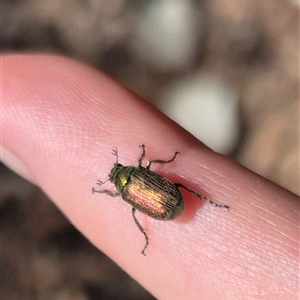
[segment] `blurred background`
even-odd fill
[[[36,52],[62,54],[85,62],[109,74],[146,99],[188,130],[199,139],[218,152],[231,156],[249,168],[299,195],[299,0],[184,0],[80,0],[1,0],[1,53]],[[29,299],[87,300],[102,299],[155,299],[102,253],[96,249],[73,227],[40,190],[1,165],[1,300]]]

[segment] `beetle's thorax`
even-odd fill
[[[116,163],[112,169],[109,176],[110,177],[110,181],[115,185],[118,192],[122,193],[122,191],[124,187],[128,182],[130,175],[134,168],[135,167],[129,166],[123,166],[122,164]]]

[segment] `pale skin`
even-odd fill
[[[212,151],[139,97],[99,71],[76,61],[62,57],[29,55],[9,55],[2,57],[2,79],[1,160],[15,171],[42,188],[64,213],[93,244],[107,254],[157,298],[164,299],[299,299],[299,197],[252,172],[234,161]],[[118,147],[120,162],[127,165],[136,165],[141,152],[138,146],[142,143],[147,145],[147,159],[170,159],[176,150],[181,153],[174,162],[164,165],[153,165],[152,169],[174,181],[190,186],[216,202],[230,205],[230,213],[225,209],[214,207],[188,193],[183,193],[186,200],[186,212],[174,221],[157,221],[136,212],[136,216],[150,238],[145,258],[140,252],[144,245],[144,238],[132,219],[130,206],[119,198],[112,198],[107,195],[93,195],[91,191],[97,180],[106,180],[115,160],[111,153],[112,148]]]

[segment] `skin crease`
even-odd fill
[[[237,163],[212,151],[142,99],[107,76],[88,66],[68,58],[42,55],[7,55],[1,57],[2,73],[1,144],[4,148],[1,155],[3,162],[41,187],[73,223],[95,245],[109,256],[156,297],[163,299],[298,299],[299,243],[299,197],[250,171]],[[134,223],[131,214],[131,207],[119,198],[112,198],[106,195],[93,195],[91,191],[98,179],[105,181],[115,161],[110,149],[118,147],[120,162],[125,165],[135,165],[141,154],[140,143],[146,144],[146,159],[170,159],[176,150],[181,153],[172,164],[153,165],[152,169],[176,182],[180,182],[204,193],[216,202],[230,205],[230,211],[212,206],[185,192],[186,208],[184,215],[174,221],[157,221],[139,213],[135,214],[148,234],[150,244],[144,257],[140,252],[144,245],[144,238]],[[107,183],[106,187],[113,190],[112,184]]]

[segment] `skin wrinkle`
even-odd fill
[[[281,275],[279,276],[282,277],[282,274],[287,271],[290,270],[291,265],[288,265],[284,263],[284,260],[280,259],[280,263],[279,265],[277,260],[277,264],[274,264],[271,268],[268,264],[264,263],[256,264],[251,265],[251,261],[253,262],[256,261],[258,256],[254,257],[254,255],[252,260],[249,261],[250,265],[249,266],[249,270],[252,270],[252,276],[256,276],[260,269],[264,269],[266,273],[267,272],[270,273],[270,275],[270,279],[272,280],[276,280],[278,275],[275,276],[276,273]],[[271,258],[271,261],[274,261],[275,263],[273,256],[271,257],[266,253],[265,256],[266,261]],[[242,257],[245,258],[246,254]],[[251,253],[248,254],[251,255]],[[271,275],[272,274],[274,274],[275,275]]]
[[[215,169],[211,170],[207,169],[208,172],[212,172],[215,176],[209,176],[211,177],[207,179],[209,180],[213,183],[218,184],[219,182],[223,182],[226,181],[226,177],[222,174],[216,170]],[[236,189],[236,194],[239,194],[240,192],[240,187],[237,187],[235,183],[235,180],[232,180],[227,186],[223,185],[222,186],[223,188],[229,192],[235,191]],[[246,183],[248,184],[249,183],[245,181],[245,183]],[[243,176],[239,177],[242,178],[242,177]]]
[[[280,227],[281,229],[288,228],[291,223],[292,222],[288,222],[290,221],[283,218],[279,218],[281,217],[277,216],[269,211],[270,210],[265,210],[265,211],[268,215],[273,217],[277,219],[273,221],[272,221],[265,216],[266,217],[262,217],[262,221],[263,220],[268,224],[274,226],[275,226],[277,222],[278,224],[278,221],[281,221]],[[286,227],[285,227],[282,225],[286,225]]]
[[[237,269],[237,265],[235,263],[235,258],[232,259],[233,263],[230,268],[228,267],[225,269],[230,270],[231,270],[231,273],[236,275],[240,278],[244,277],[248,281],[251,276],[255,281],[255,279],[257,275],[257,273],[260,268],[266,269],[267,273],[269,269],[268,265],[262,263],[258,265],[257,264],[257,255],[252,255],[254,254],[250,252],[244,247],[240,249],[236,249],[239,250],[235,252],[235,256],[239,254],[240,253],[241,260],[246,261],[249,268],[250,269],[246,270],[242,267]],[[282,275],[283,268],[279,268],[278,270]],[[226,257],[227,262],[228,264],[228,259],[230,259],[230,257]],[[267,258],[269,258],[268,255]],[[277,278],[272,278],[275,279]]]
[[[255,261],[256,262],[254,265],[253,263],[254,267],[257,263],[257,261],[260,261],[255,258],[260,256],[258,255],[264,254],[265,259],[267,262],[269,258],[270,259],[269,253],[274,250],[274,245],[271,240],[271,242],[266,244],[264,240],[260,245],[259,245],[256,234],[251,234],[251,230],[248,236],[247,237],[250,242],[252,237],[253,241],[253,242],[257,242],[254,244],[262,249],[256,256],[253,256],[253,253],[247,251],[247,244],[243,246],[242,242],[239,244],[240,248],[235,252],[234,256],[238,255],[238,253],[241,253],[241,256],[244,261],[247,256],[251,260],[248,262],[250,270],[252,266],[251,261]],[[253,273],[251,276],[255,277],[256,276],[255,272],[260,268],[266,268],[264,263],[263,263],[258,266],[257,265],[254,270],[253,268]],[[278,272],[282,273],[283,269],[279,267]],[[230,258],[230,256],[226,256],[227,263]],[[213,246],[216,247],[220,250],[220,246],[218,245]],[[266,250],[265,246],[270,246]],[[234,257],[231,261],[235,261]],[[290,268],[294,265],[290,264]],[[284,260],[283,262],[282,266],[283,264],[284,266]],[[280,254],[280,251],[277,252]],[[266,266],[268,266],[267,263]]]
[[[251,221],[248,222],[248,218],[246,215],[244,219],[243,217],[244,224],[246,227],[248,223],[249,232],[247,237],[249,240],[251,236],[255,236],[254,237],[253,241],[255,241],[256,238],[257,240],[257,235],[261,230],[261,228],[256,226],[254,225],[256,224],[251,223]],[[278,237],[277,240],[273,235],[273,237],[271,236],[268,238],[272,239],[272,242],[275,241],[281,242],[282,240],[283,239]],[[265,230],[264,232],[269,235],[269,231],[271,234],[272,230],[272,228],[271,226],[269,230]],[[262,218],[261,220],[267,222],[265,223],[269,224],[273,226],[273,225],[267,221],[265,220],[267,219]],[[282,234],[282,232],[277,231],[278,234]],[[251,233],[255,232],[255,234],[254,235]],[[264,243],[267,243],[267,241],[264,241]],[[253,228],[257,227],[256,230]],[[238,226],[238,223],[235,225]],[[242,217],[242,215],[239,216]]]

